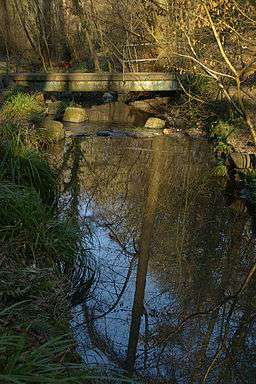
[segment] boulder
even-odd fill
[[[44,104],[45,100],[44,95],[42,92],[37,92],[39,93],[36,93],[34,97],[36,101],[40,103],[40,104]]]
[[[163,120],[159,118],[154,118],[152,117],[148,119],[145,125],[145,128],[156,129],[164,129],[166,124],[167,123]]]
[[[41,129],[43,132],[43,134],[47,140],[51,142],[55,142],[59,141],[63,139],[65,135],[64,131],[64,127],[62,123],[60,122],[49,119],[46,118],[42,123],[41,125]]]
[[[47,113],[50,115],[56,116],[59,112],[61,108],[62,104],[62,102],[60,101],[56,101],[54,102],[48,102],[47,105],[48,109],[47,107]]]
[[[168,97],[159,97],[150,99],[142,100],[137,100],[129,103],[129,105],[135,108],[148,113],[155,114],[162,110],[166,110],[166,106],[167,106],[170,100],[170,98]]]
[[[238,152],[234,152],[230,154],[231,161],[235,167],[235,168],[239,169],[243,169],[255,167],[256,160],[255,155],[255,154],[242,153]]]
[[[65,111],[63,120],[66,122],[70,122],[79,123],[86,122],[84,121],[88,120],[88,115],[85,109],[78,107],[67,107]]]

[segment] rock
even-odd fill
[[[163,134],[162,130],[153,129],[149,129],[143,128],[141,129],[135,129],[130,133],[134,136],[132,137],[141,138],[152,138],[160,136],[164,135]]]
[[[34,97],[36,101],[37,101],[41,104],[44,104],[45,100],[44,98],[44,94],[41,92],[37,92],[39,93],[36,93]]]
[[[164,135],[176,138],[179,138],[184,137],[183,133],[179,130],[171,129],[164,129],[163,132]]]
[[[47,104],[48,108],[47,109],[47,113],[50,115],[56,116],[59,112],[61,108],[62,104],[62,102],[60,101],[56,101],[54,102],[48,102]]]
[[[240,169],[252,168],[255,167],[256,163],[256,155],[254,154],[244,153],[236,152],[232,152],[230,156],[231,161],[235,167],[235,168]]]
[[[148,119],[145,125],[145,128],[158,129],[164,129],[166,124],[167,123],[163,120],[159,118],[154,118],[152,117]]]
[[[129,103],[129,105],[135,108],[148,113],[152,113],[155,114],[163,110],[166,110],[166,108],[170,100],[170,98],[168,97],[158,97],[160,98],[155,98],[143,100],[139,100],[135,101]]]
[[[55,142],[59,141],[63,139],[65,135],[64,131],[64,127],[62,123],[57,121],[55,121],[47,118],[42,122],[41,127],[41,129],[47,140],[52,141],[50,142]]]
[[[130,131],[122,131],[112,130],[114,131],[109,130],[99,131],[97,132],[97,136],[103,137],[122,138],[132,137],[133,138],[151,138],[162,135],[162,131],[157,131],[152,129],[146,129],[146,131],[143,127],[143,129],[139,129]]]
[[[106,103],[110,103],[114,101],[114,97],[110,92],[106,92],[105,94],[104,92],[103,98],[103,102]]]
[[[101,137],[105,137],[122,138],[130,137],[132,136],[130,132],[124,131],[117,131],[106,130],[102,131],[98,131],[97,133],[97,136]]]
[[[163,134],[169,136],[173,136],[175,133],[173,129],[166,129],[166,127],[163,131]]]
[[[206,140],[206,135],[204,131],[202,129],[192,128],[185,131],[186,136],[187,134],[190,138],[195,139],[203,139],[205,138]]]
[[[87,119],[88,121],[88,115],[85,109],[78,107],[67,107],[65,111],[63,120],[67,122],[81,123],[86,121]]]

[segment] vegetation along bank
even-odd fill
[[[0,242],[0,377],[1,383],[72,383],[97,382],[97,372],[91,372],[81,365],[75,350],[75,345],[70,334],[69,324],[71,304],[77,288],[74,284],[74,265],[81,259],[80,267],[88,272],[88,252],[77,224],[72,219],[70,212],[60,215],[58,211],[58,200],[59,196],[58,177],[60,171],[51,155],[51,146],[61,139],[58,129],[55,131],[45,123],[45,103],[39,94],[22,92],[13,87],[3,92],[0,113],[0,225],[1,229]],[[64,134],[62,128],[62,139]]]

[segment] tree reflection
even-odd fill
[[[160,185],[162,170],[162,165],[164,157],[161,149],[164,144],[163,139],[159,142],[153,141],[152,146],[152,159],[149,168],[148,189],[146,195],[145,205],[141,231],[139,250],[139,255],[136,280],[136,285],[133,304],[131,324],[129,338],[127,357],[127,369],[129,374],[132,375],[134,370],[140,330],[141,320],[142,315],[145,314],[144,301],[146,282],[151,246],[151,242],[153,235],[155,217]]]
[[[255,319],[256,315],[255,288],[255,241],[250,218],[246,210],[227,205],[224,196],[224,188],[211,173],[212,159],[205,143],[163,139],[145,140],[121,139],[88,139],[79,143],[79,167],[66,162],[66,178],[71,182],[66,184],[77,198],[72,210],[77,206],[81,226],[89,230],[92,237],[91,251],[97,259],[98,277],[88,298],[84,303],[82,313],[76,315],[76,333],[83,358],[90,363],[105,363],[145,378],[148,382],[183,383],[253,383],[256,372],[255,355]],[[75,146],[68,148],[78,156]],[[73,186],[74,173],[77,185]]]

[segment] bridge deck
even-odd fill
[[[117,73],[39,73],[21,73],[11,74],[11,80],[20,86],[31,87],[49,92],[61,92],[65,91],[76,92],[100,92],[113,91],[119,93],[149,91],[176,91],[178,88],[174,73],[162,73],[127,73],[123,74]]]

